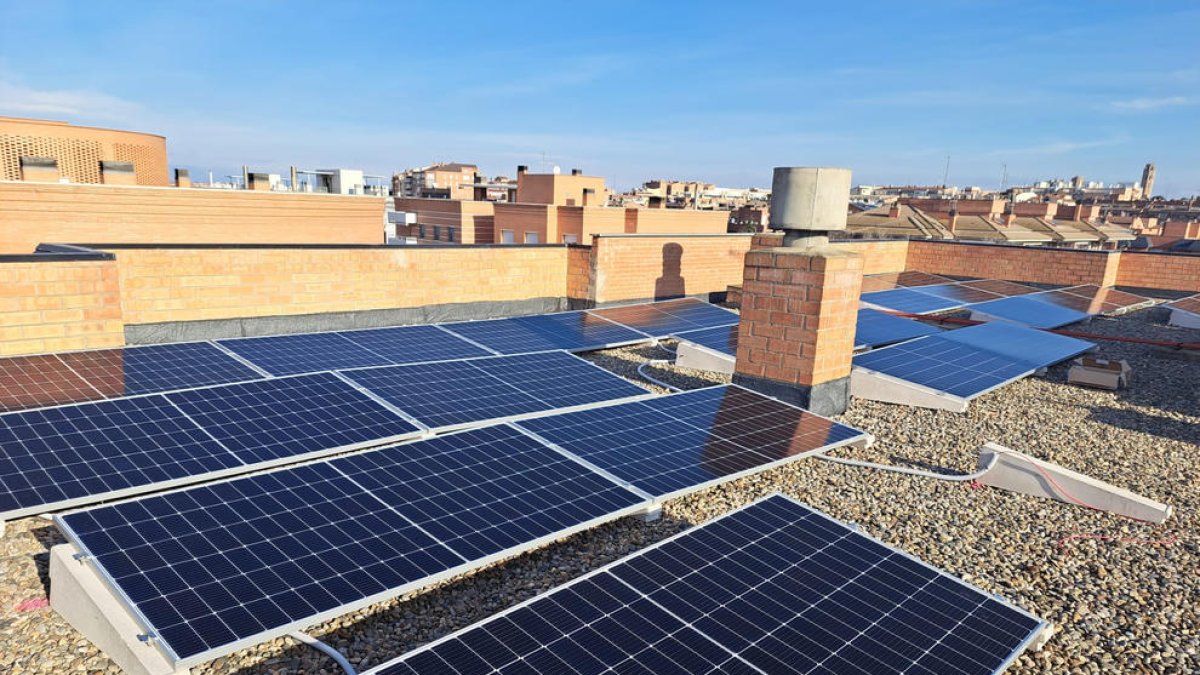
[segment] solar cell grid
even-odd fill
[[[650,336],[664,337],[678,332],[738,324],[739,317],[736,313],[692,298],[590,310],[592,314],[611,320]]]
[[[939,328],[913,320],[870,309],[859,309],[857,317],[855,339],[855,348],[875,347],[904,341],[927,335],[932,335],[941,332]]]
[[[1171,308],[1195,314],[1200,315],[1200,295],[1193,295],[1177,300],[1167,305]]]
[[[736,355],[738,332],[738,325],[705,329],[679,333],[675,335],[677,339],[699,345],[720,353],[731,355]]]
[[[492,355],[488,351],[436,326],[426,325],[415,325],[340,332],[340,335],[361,347],[365,348],[395,364],[413,363],[460,359]]]
[[[55,355],[37,355],[4,358],[0,360],[0,412],[106,398]]]
[[[373,675],[414,675],[418,673],[560,672],[563,663],[582,675],[610,672],[704,672],[718,665],[721,672],[815,673],[952,673],[970,675],[1000,672],[1043,628],[1044,621],[855,531],[795,501],[776,495],[690,530],[373,670]],[[679,637],[655,649],[635,636],[665,634]],[[640,617],[653,616],[660,631],[643,632]]]
[[[1039,368],[1055,364],[1078,355],[1094,347],[1092,343],[1079,339],[1002,323],[993,322],[941,333],[939,337],[943,340],[973,347]]]
[[[338,333],[328,332],[219,340],[218,344],[268,372],[277,376],[389,364],[389,360],[377,353],[352,341]]]
[[[938,285],[922,286],[916,289],[920,292],[933,295],[963,304],[971,304],[996,299],[1003,296],[978,288],[974,288],[956,284]]]
[[[999,299],[971,306],[971,310],[987,316],[1014,322],[1037,328],[1051,329],[1085,320],[1090,316],[1084,312],[1038,300],[1036,295],[1026,295]]]
[[[736,386],[719,386],[641,401],[608,406],[518,422],[520,426],[659,499],[728,479],[748,471],[759,470],[770,464],[867,438],[862,432]]]
[[[7,519],[144,488],[149,485],[239,468],[244,463],[202,430],[161,395],[150,396],[9,413],[0,416],[0,519]]]
[[[516,354],[558,349],[581,351],[646,340],[644,335],[582,311],[443,324],[444,329],[485,346],[501,354]]]
[[[1102,287],[1094,285],[1083,285],[1062,289],[1064,292],[1090,299],[1095,303],[1100,303],[1102,313],[1118,312],[1152,303],[1150,298],[1122,291],[1109,287]]]
[[[68,514],[59,518],[60,526],[128,598],[163,644],[181,661],[194,662],[239,640],[251,638],[390,591],[463,564],[463,560],[327,463],[318,463]]]
[[[1029,297],[1038,301],[1090,315],[1103,313],[1103,303],[1094,297],[1085,297],[1062,290],[1057,290],[1040,293]]]
[[[65,353],[60,355],[63,361],[98,390],[110,397],[117,397],[260,379],[264,376],[209,342],[196,342],[143,346]]]
[[[285,458],[296,459],[310,453],[382,442],[418,432],[418,428],[332,373],[310,374],[171,393],[164,395],[192,419],[247,463],[269,462]]]
[[[922,292],[918,289],[904,288],[898,288],[893,290],[869,293],[864,293],[860,296],[862,301],[871,305],[891,310],[917,314],[927,314],[955,309],[963,306],[962,302],[939,297]]]
[[[864,368],[967,399],[978,396],[1015,379],[1022,377],[1036,370],[1036,366],[1004,356],[985,352],[973,346],[940,340],[940,336],[932,336],[857,355],[853,361],[855,367]]]
[[[496,357],[466,361],[398,366],[347,371],[344,375],[431,428],[444,428],[477,422],[646,394],[646,390],[566,352],[548,352],[537,354]]]

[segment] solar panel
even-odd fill
[[[566,352],[547,352],[539,354],[508,356],[450,362],[384,367],[347,371],[342,374],[432,429],[443,428],[573,406],[648,394],[646,390]]]
[[[961,304],[971,304],[996,299],[1003,296],[978,288],[974,288],[957,284],[937,285],[923,286],[917,289],[919,292],[932,295]]]
[[[1033,615],[784,496],[774,495],[627,557],[520,605],[368,671],[369,675],[418,675],[422,673],[711,673],[893,673],[982,675],[1000,672],[1037,638],[1048,625]]]
[[[645,507],[644,499],[505,425],[472,430],[68,514],[55,519],[66,535],[128,601],[178,668],[210,659],[242,646],[406,592],[532,546]]]
[[[1040,292],[1040,289],[1026,285],[1003,280],[985,280],[961,281],[959,285],[966,287],[981,289],[997,295],[1008,297]]]
[[[508,425],[482,428],[334,460],[332,465],[466,560],[478,560],[644,503],[644,498]]]
[[[1167,307],[1192,314],[1200,315],[1200,294],[1186,297],[1167,304]]]
[[[1093,348],[1093,343],[1070,337],[1003,323],[988,323],[941,333],[939,337],[947,341],[971,346],[1029,364],[1036,368],[1049,366],[1079,355]]]
[[[1092,348],[1092,343],[1027,328],[999,323],[989,323],[946,332],[854,356],[854,366],[876,372],[969,400],[1051,364],[1070,358]]]
[[[491,355],[488,351],[436,326],[426,325],[416,325],[340,332],[340,335],[395,364],[451,360]]]
[[[872,309],[859,309],[857,318],[855,340],[855,349],[875,347],[904,341],[927,335],[932,335],[941,332],[939,328],[910,319],[895,316]]]
[[[1051,329],[1088,319],[1089,315],[1084,312],[1037,300],[1038,295],[1026,295],[999,299],[971,306],[973,314],[1017,323],[1036,328]]]
[[[241,467],[244,463],[203,431],[161,395],[148,396],[0,414],[0,521],[72,505],[130,493],[154,484],[163,484]]]
[[[243,338],[219,340],[218,344],[273,375],[284,375],[390,364],[390,360],[334,332]]]
[[[0,360],[0,412],[106,398],[55,355],[37,355],[4,358]]]
[[[445,324],[444,329],[482,345],[500,354],[516,354],[550,350],[586,351],[624,344],[645,341],[645,336],[582,311]]]
[[[538,418],[516,424],[661,500],[824,450],[868,439],[865,433],[737,386],[723,385],[639,401]]]
[[[892,290],[868,293],[864,293],[860,296],[862,302],[879,308],[915,314],[926,314],[951,310],[962,307],[964,303],[939,297],[908,288],[898,288]]]
[[[65,353],[59,355],[65,363],[97,389],[110,397],[128,396],[242,381],[261,379],[263,375],[212,344],[205,342],[191,342]]]
[[[673,336],[677,339],[699,345],[720,353],[730,355],[736,355],[738,332],[738,325],[720,327],[682,332]]]
[[[1061,289],[1063,292],[1091,300],[1094,306],[1099,306],[1099,314],[1119,313],[1149,305],[1153,303],[1152,299],[1142,296],[1125,292],[1109,287],[1102,287],[1095,285],[1082,285]]]
[[[1037,294],[1028,297],[1044,303],[1090,315],[1098,314],[1103,311],[1103,303],[1095,299],[1073,294],[1063,290],[1055,290]]]
[[[862,292],[871,292],[888,290],[900,287],[915,287],[939,284],[954,283],[954,280],[949,278],[917,271],[903,271],[905,272],[868,275],[863,277]]]
[[[417,427],[332,373],[309,374],[166,394],[171,402],[248,464],[286,459],[298,459],[313,452],[325,452],[391,440],[420,431]]]
[[[736,325],[739,320],[739,314],[690,297],[659,302],[589,310],[593,314],[618,323],[650,336],[663,337],[685,331],[732,325]]]

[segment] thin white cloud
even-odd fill
[[[1169,96],[1171,97],[1148,98],[1137,98],[1120,101],[1114,101],[1109,104],[1112,109],[1125,112],[1141,112],[1157,110],[1164,108],[1191,105],[1196,104],[1200,99],[1195,99],[1183,96]]]
[[[16,116],[67,116],[79,118],[112,120],[125,119],[141,110],[141,105],[105,93],[89,90],[62,90],[36,89],[10,81],[0,80],[0,113]]]
[[[1082,141],[1049,141],[1035,145],[1014,148],[1000,149],[984,153],[984,156],[1054,155],[1063,155],[1082,150],[1116,145],[1127,142],[1129,138],[1125,136],[1118,136],[1113,138]]]

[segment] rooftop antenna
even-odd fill
[[[948,183],[948,176],[950,165],[951,156],[947,154],[945,167],[942,184],[942,188],[945,189]]]
[[[543,173],[547,172],[548,168],[550,164],[548,155],[544,150],[541,154],[542,158],[541,164]]]
[[[1000,188],[1002,192],[1006,189],[1007,185],[1007,164],[1003,162],[1002,167],[1002,173],[1001,184]]]

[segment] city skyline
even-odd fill
[[[809,9],[800,26],[790,5],[743,7],[703,3],[680,9],[619,3],[604,15],[556,5],[528,6],[501,14],[494,7],[393,9],[384,4],[360,3],[331,14],[321,4],[214,5],[214,10],[131,3],[116,8],[70,3],[5,6],[0,13],[0,115],[60,119],[74,123],[135,129],[167,136],[171,164],[223,175],[247,164],[256,170],[348,166],[379,175],[440,160],[474,162],[487,174],[512,174],[516,165],[578,167],[623,189],[657,177],[702,180],[728,186],[767,185],[774,164],[839,165],[853,169],[856,184],[940,184],[950,155],[949,185],[998,187],[1006,165],[1009,185],[1080,174],[1105,183],[1135,183],[1146,161],[1158,165],[1157,194],[1176,196],[1200,193],[1199,140],[1186,130],[1200,128],[1200,71],[1187,44],[1153,38],[1165,29],[1200,25],[1200,12],[1182,1],[1139,7],[1117,3],[1028,4],[940,2],[896,12],[892,4],[856,4],[853,8]]]

